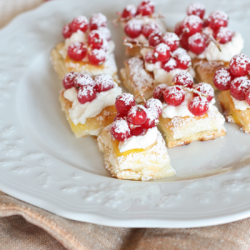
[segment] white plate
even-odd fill
[[[60,107],[58,96],[61,84],[50,63],[50,50],[62,39],[61,32],[63,25],[71,20],[76,14],[84,14],[89,17],[91,13],[103,11],[112,21],[115,10],[122,10],[127,1],[106,1],[104,5],[99,1],[90,1],[87,7],[83,1],[66,1],[62,0],[47,3],[35,10],[18,17],[0,33],[0,174],[0,189],[15,197],[67,218],[111,226],[132,227],[194,227],[220,224],[244,218],[250,215],[250,169],[248,165],[250,161],[250,136],[240,132],[236,125],[226,124],[228,135],[224,138],[206,142],[195,142],[190,145],[169,150],[172,166],[178,171],[175,178],[149,182],[122,181],[112,178],[104,168],[102,156],[99,152],[95,141],[91,138],[75,139]],[[230,21],[232,29],[240,31],[246,40],[244,52],[250,55],[250,29],[241,20],[248,20],[244,10],[248,5],[246,0],[241,2],[243,7],[239,9],[239,4],[232,1],[229,10],[227,4],[223,9],[228,10],[235,19]],[[167,22],[170,26],[184,17],[184,6],[181,13],[173,15],[173,10],[178,10],[179,1],[169,4],[164,0],[156,6],[166,15]],[[116,57],[119,67],[124,63],[124,48],[122,44],[122,31],[110,25],[116,45]],[[215,6],[211,2],[209,6],[210,10]]]

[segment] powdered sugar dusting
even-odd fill
[[[84,88],[79,88],[77,92],[77,96],[79,97],[83,97],[83,96],[87,97],[88,96],[92,96],[94,91],[94,90],[93,86],[89,85],[85,85]]]
[[[126,25],[128,27],[129,27],[130,30],[141,30],[142,26],[142,21],[138,19],[132,19],[128,21]]]
[[[197,16],[195,15],[192,15],[185,17],[182,23],[183,26],[186,27],[190,25],[191,26],[195,29],[199,27],[200,24],[202,24],[202,20]]]
[[[188,15],[192,14],[192,13],[197,11],[198,10],[205,10],[205,6],[203,4],[199,3],[194,3],[190,5],[189,6],[187,10]]]
[[[188,40],[189,44],[192,44],[199,47],[203,47],[205,40],[205,36],[203,34],[199,33],[195,33],[195,34],[189,37]],[[199,40],[202,42],[197,43],[197,40]]]
[[[103,60],[105,58],[106,54],[104,50],[102,49],[94,49],[93,51],[92,49],[92,54],[96,56],[95,57],[99,60]]]
[[[128,93],[123,93],[123,94],[117,97],[118,98],[124,102],[126,104],[124,105],[129,105],[135,101],[134,98],[134,96],[132,94]]]
[[[228,16],[224,11],[216,10],[217,11],[213,11],[209,16],[209,19],[213,18],[211,19],[213,19],[215,23],[218,23],[220,19],[221,20],[227,21],[228,20]]]
[[[95,82],[96,84],[100,84],[103,85],[104,88],[108,88],[109,86],[113,86],[113,87],[117,85],[113,80],[113,79],[110,75],[104,74],[100,74],[102,75],[97,75],[95,78]]]
[[[198,97],[194,97],[192,101],[190,103],[190,107],[191,109],[195,109],[199,107],[203,108],[202,109],[206,108],[208,111],[209,105],[207,99],[207,98],[200,96],[196,96]]]
[[[79,73],[75,78],[74,83],[75,81],[75,84],[83,86],[87,85],[92,86],[96,85],[95,84],[92,78],[87,74]]]
[[[176,101],[181,100],[183,99],[184,93],[184,92],[180,87],[176,86],[174,86],[167,88],[167,90],[168,96],[173,95],[174,95],[174,97]]]
[[[123,134],[130,133],[130,129],[128,125],[127,121],[120,119],[121,120],[117,120],[113,122],[112,126],[116,134],[117,132],[118,134],[121,133]]]
[[[241,90],[245,90],[250,88],[250,81],[247,77],[243,76],[244,77],[239,77],[234,79],[231,83],[231,85],[235,85],[236,83],[240,83],[237,87],[237,89]]]
[[[176,78],[178,77],[178,82],[182,83],[183,86],[184,84],[185,86],[186,82],[191,82],[189,81],[193,82],[193,78],[191,74],[188,72],[182,72],[178,74],[174,77],[173,81],[176,82]]]
[[[231,79],[230,73],[224,68],[220,68],[222,69],[217,70],[215,75],[214,77],[217,82],[218,83],[223,86],[227,86],[228,83]]]
[[[158,101],[160,100],[153,98],[149,98],[151,99],[148,99],[146,103],[146,107],[149,109],[152,109],[156,111],[157,112],[159,111],[157,110],[162,110],[163,106],[161,102],[162,101]]]
[[[217,36],[217,38],[232,37],[233,35],[233,33],[229,28],[225,27],[220,27],[219,31],[216,36]]]
[[[136,7],[133,5],[128,5],[124,8],[133,15],[137,14],[136,13]]]
[[[238,64],[236,65],[242,68],[245,69],[247,69],[245,68],[249,65],[247,64],[250,64],[250,60],[246,55],[242,54],[237,54],[239,55],[236,55],[232,58],[230,62],[230,66],[234,64],[234,63]]]
[[[167,44],[161,43],[160,44],[156,46],[155,51],[159,53],[165,53],[166,51],[170,50],[169,46],[165,45]]]
[[[133,57],[128,60],[129,68],[130,68],[131,76],[135,85],[138,89],[139,91],[143,89],[143,88],[147,86],[151,87],[152,86],[154,81],[153,77],[144,70],[144,61],[137,57]]]
[[[97,27],[100,27],[104,25],[104,23],[106,27],[107,23],[107,19],[106,16],[101,13],[95,13],[97,14],[93,14],[91,18],[91,23],[97,25]]]
[[[99,28],[98,29],[98,30],[102,36],[103,37],[108,41],[110,41],[111,37],[111,33],[109,29],[106,27],[101,27]]]
[[[170,44],[175,44],[175,42],[180,40],[179,38],[175,33],[167,32],[162,38],[163,41],[166,41]]]
[[[195,86],[194,87],[195,89],[199,88],[199,91],[204,94],[210,96],[214,96],[214,90],[210,84],[206,83],[200,83]]]
[[[179,55],[186,54],[187,54],[186,50],[182,48],[177,48],[173,53],[172,51],[172,56],[174,56],[174,57]]]
[[[83,17],[82,15],[77,17],[73,20],[75,20],[79,23],[81,23],[80,26],[80,28],[82,28],[86,25],[84,24],[88,24],[89,23],[88,19],[84,16]]]

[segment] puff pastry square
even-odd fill
[[[64,91],[63,89],[60,93],[59,100],[61,104],[62,108],[66,115],[66,117],[70,125],[71,129],[77,138],[84,137],[90,135],[96,136],[100,134],[101,132],[105,127],[113,122],[114,118],[117,114],[117,112],[115,106],[111,106],[104,108],[100,114],[94,117],[88,118],[86,120],[85,124],[79,124],[75,125],[72,121],[69,116],[69,110],[70,110],[72,106],[72,102],[71,102],[64,97]]]
[[[232,122],[237,124],[242,128],[240,129],[246,133],[250,133],[250,109],[242,110],[240,110],[236,109],[233,101],[231,97],[230,90],[226,91],[221,91],[218,97],[220,103],[224,112],[224,116],[225,116],[227,122]]]
[[[226,131],[223,125],[224,119],[222,115],[218,111],[216,107],[211,107],[207,113],[202,116],[184,117],[180,117],[166,118],[160,117],[158,127],[163,134],[165,135],[167,147],[170,148],[189,144],[193,141],[205,141],[214,139],[218,137],[222,137],[226,135]]]
[[[125,179],[147,181],[153,179],[158,179],[175,175],[175,170],[171,167],[170,163],[170,159],[166,148],[165,143],[159,131],[158,130],[157,140],[154,145],[150,146],[145,149],[134,149],[130,150],[120,153],[118,146],[119,141],[113,139],[110,130],[112,125],[108,125],[102,132],[98,137],[97,141],[100,151],[104,153],[104,159],[105,167],[109,170],[113,177],[121,179]]]

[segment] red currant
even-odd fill
[[[135,127],[135,128],[131,130],[131,135],[134,136],[141,136],[145,134],[147,130],[145,129],[147,128],[139,127]]]
[[[182,32],[182,22],[178,22],[175,26],[175,27],[174,31],[177,36],[180,36]]]
[[[121,15],[122,18],[131,18],[135,16],[136,12],[137,11],[135,6],[133,5],[127,5],[127,6],[123,11]]]
[[[174,33],[171,33],[169,32],[165,34],[162,38],[162,42],[169,46],[169,47],[172,52],[178,48],[180,44],[180,40],[178,36]]]
[[[152,32],[148,38],[148,41],[150,46],[154,47],[160,44],[161,42],[162,37],[160,32],[153,32],[153,34]]]
[[[138,14],[142,14],[140,15],[145,16],[152,15],[154,13],[155,7],[153,2],[151,1],[144,1],[138,6],[137,13]]]
[[[88,41],[89,47],[90,45],[92,49],[98,49],[102,48],[103,44],[103,39],[99,31],[98,30],[94,30],[90,32],[88,36]]]
[[[205,95],[207,95],[207,97],[206,97],[209,103],[214,97],[214,91],[211,85],[207,83],[200,83],[196,85],[195,84],[194,89],[200,92]],[[195,93],[194,92],[194,96],[199,96],[199,94]]]
[[[82,87],[78,88],[77,93],[77,98],[80,104],[85,104],[85,103],[93,101],[96,97],[97,96],[93,86],[89,85],[84,85],[86,86],[80,86]]]
[[[84,16],[79,16],[75,18],[74,18],[72,22],[70,23],[70,27],[72,31],[73,32],[77,32],[77,30],[81,30],[82,32],[86,32],[89,26],[89,22],[87,18]]]
[[[247,75],[250,69],[250,60],[246,55],[242,54],[238,54],[233,57],[230,62],[230,71],[232,74],[232,75],[236,77],[245,76]]]
[[[164,93],[164,99],[167,104],[173,106],[178,106],[184,101],[185,97],[184,91],[179,87],[177,86],[171,86],[166,89]]]
[[[177,68],[177,63],[175,59],[174,58],[170,58],[167,62],[162,63],[161,68],[168,72],[169,72]]]
[[[70,25],[65,25],[62,32],[63,36],[65,39],[70,38],[72,34],[72,29],[71,31]]]
[[[218,30],[221,27],[227,27],[228,23],[228,17],[226,13],[222,11],[215,11],[210,14],[208,19],[209,25],[214,31]]]
[[[185,50],[189,50],[189,45],[188,41],[189,37],[186,33],[182,33],[180,37],[180,43],[181,47],[185,49]]]
[[[233,97],[238,100],[245,100],[245,94],[250,88],[250,80],[247,79],[249,78],[242,76],[244,77],[239,77],[234,79],[231,83],[230,88],[230,92]]]
[[[170,52],[171,53],[170,49],[166,44],[162,43],[161,43],[154,48],[154,52],[153,53],[156,59],[161,62],[165,62],[170,59],[171,56]]]
[[[214,33],[214,37],[220,44],[224,44],[232,40],[233,36],[233,32],[229,29],[226,27],[220,27],[219,30]]]
[[[247,92],[246,90],[245,97],[245,99],[248,105],[250,105],[250,88]]]
[[[136,105],[136,103],[133,95],[129,93],[124,93],[116,97],[115,107],[116,107],[118,113],[125,115],[127,115],[128,111],[132,108],[131,107]]]
[[[102,15],[104,14],[98,13],[97,14],[93,14],[90,20],[90,30],[95,30],[101,27],[107,27],[107,20],[106,16]]]
[[[68,48],[68,56],[72,59],[76,61],[81,61],[85,57],[87,53],[87,49],[83,43],[81,42],[75,42],[71,44],[70,44]]]
[[[201,21],[200,17],[194,15],[190,15],[190,16],[185,17],[182,23],[182,32],[190,36],[196,33],[201,31],[202,27],[202,19]]]
[[[127,116],[123,114],[118,113],[115,117],[114,120],[115,121],[120,119],[127,120]]]
[[[192,88],[193,86],[193,78],[190,73],[186,72],[182,72],[177,74],[176,74],[173,79],[172,82],[174,82],[175,85],[183,86],[188,88]]]
[[[197,33],[189,37],[188,42],[189,46],[189,50],[194,53],[197,54],[201,54],[206,48],[208,44],[207,41],[208,41],[208,37],[204,34],[200,33]]]
[[[70,72],[66,74],[63,79],[63,85],[65,89],[69,89],[73,87],[74,87],[74,81],[76,77],[79,74],[75,72]]]
[[[98,92],[104,92],[109,90],[115,87],[115,84],[111,76],[109,75],[101,74],[103,75],[97,75],[95,78],[95,90]]]
[[[175,59],[177,64],[177,68],[183,69],[184,70],[188,69],[191,65],[191,59],[189,55],[185,52],[186,53],[181,53],[174,56]]]
[[[132,19],[128,21],[125,26],[124,30],[127,35],[132,38],[136,38],[141,34],[142,30],[142,21],[138,19]]]
[[[155,23],[146,23],[148,24],[144,24],[142,28],[142,34],[147,38],[149,37],[151,33],[156,32],[160,32],[160,30],[159,26]]]
[[[153,109],[146,109],[147,117],[146,121],[141,125],[143,128],[147,129],[157,126],[157,125],[159,121],[159,116],[157,111]]]
[[[157,62],[156,58],[154,56],[153,52],[150,51],[146,53],[145,58],[144,58],[146,63],[153,64]]]
[[[187,14],[190,15],[194,15],[198,16],[202,19],[203,19],[205,12],[205,6],[202,4],[198,3],[194,3],[190,5],[189,6],[187,9]]]
[[[88,55],[88,58],[90,62],[94,65],[100,65],[104,63],[106,58],[106,54],[104,50],[102,49],[96,49],[92,50]]]
[[[124,141],[130,137],[131,137],[131,131],[128,122],[122,119],[120,119],[113,122],[111,128],[111,133],[114,138],[119,141]]]
[[[75,76],[74,81],[74,85],[76,89],[77,87],[77,89],[83,86],[90,86],[94,87],[95,86],[95,82],[94,81],[91,77],[90,75],[82,73],[79,73]]]
[[[214,83],[215,87],[219,89],[220,90],[228,90],[230,89],[230,85],[232,80],[232,77],[230,73],[230,70],[226,68],[221,68],[217,70],[216,71],[214,77]]]
[[[196,116],[201,116],[205,114],[207,112],[209,108],[209,104],[206,98],[199,96],[195,96],[197,97],[194,97],[190,103],[189,102],[188,108],[191,113]]]
[[[147,100],[145,104],[145,106],[147,109],[151,109],[157,112],[159,117],[160,116],[161,116],[163,108],[163,106],[161,102],[162,101],[158,101],[160,100],[153,98],[151,98]]]
[[[166,84],[159,84],[154,90],[153,94],[153,98],[160,100],[162,102],[164,101],[164,97],[163,94],[168,87],[168,85]]]
[[[133,124],[135,125],[139,125],[143,124],[146,120],[147,118],[147,114],[144,107],[141,105],[137,105],[132,107],[131,108],[128,113],[128,121]]]
[[[110,30],[106,27],[101,27],[99,28],[98,29],[98,30],[102,36],[102,37],[108,41],[112,40],[111,39],[111,34]]]

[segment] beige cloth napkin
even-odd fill
[[[191,229],[143,229],[115,228],[73,221],[62,218],[46,211],[13,198],[0,192],[0,249],[6,249],[10,250],[19,249],[51,249],[55,250],[72,249],[96,250],[109,249],[119,250],[128,249],[128,250],[163,249],[180,250],[178,249],[206,250],[210,250],[250,249],[250,219],[247,219],[228,224],[210,227]],[[13,17],[22,12],[33,8],[42,3],[42,0],[0,0],[0,28],[7,24]]]

